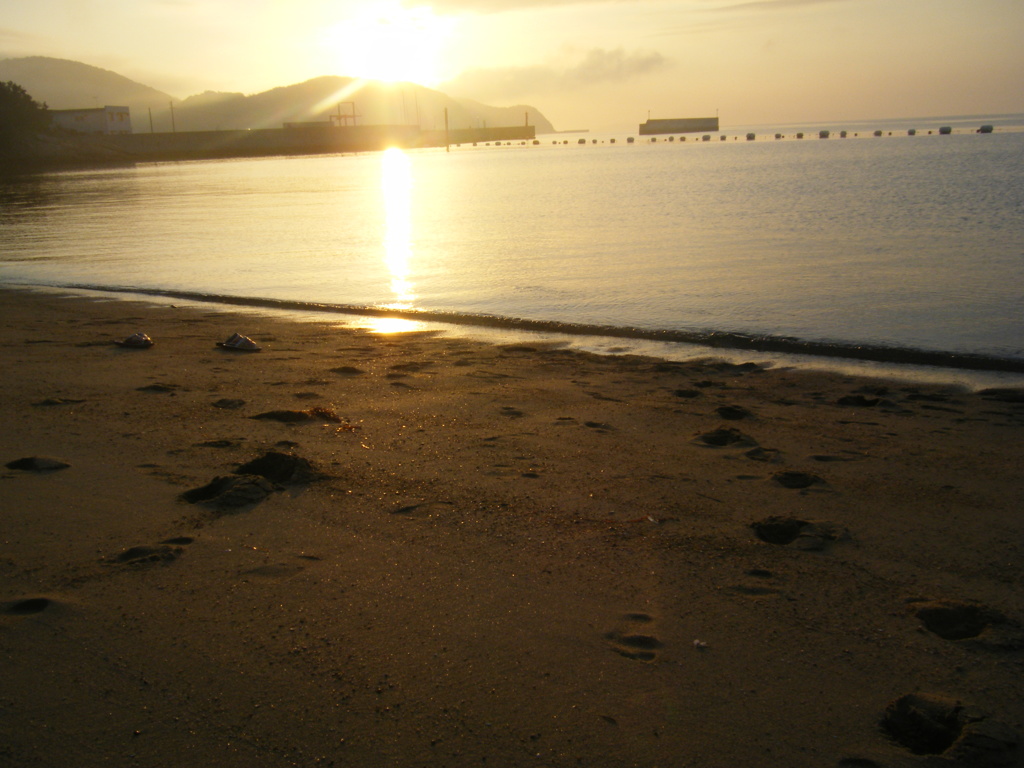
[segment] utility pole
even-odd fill
[[[172,133],[176,133],[176,128],[174,110],[173,101],[169,102],[171,119],[172,125]]]

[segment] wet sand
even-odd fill
[[[161,306],[1,291],[3,382],[0,487],[0,764],[23,766],[811,766],[1016,765],[1024,722],[1022,443],[1024,404],[1019,392],[982,392],[744,364],[595,356],[542,345],[494,345],[422,333],[391,337],[197,306]],[[215,347],[235,331],[253,337],[264,350],[249,354]],[[156,340],[151,350],[124,349],[113,344],[139,330]]]

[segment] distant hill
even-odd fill
[[[12,81],[23,87],[33,98],[53,109],[89,108],[110,105],[130,107],[134,132],[185,131],[279,128],[286,122],[311,122],[327,120],[329,114],[338,114],[339,102],[354,102],[358,124],[418,124],[425,129],[443,129],[446,107],[450,128],[489,127],[522,125],[528,119],[539,133],[554,132],[551,124],[537,109],[528,106],[494,107],[463,99],[458,100],[437,91],[410,83],[394,84],[366,81],[359,88],[353,78],[326,76],[256,94],[208,92],[181,100],[107,70],[74,61],[45,57],[29,57],[0,60],[0,81]],[[343,103],[341,113],[350,114],[352,107]]]
[[[206,93],[190,97],[175,106],[175,120],[179,130],[212,130],[234,128],[279,128],[284,123],[323,121],[331,114],[350,115],[354,104],[358,125],[403,125],[418,124],[425,129],[444,129],[444,111],[447,107],[450,128],[492,127],[522,125],[529,119],[539,133],[552,132],[551,123],[537,110],[528,106],[496,107],[452,98],[438,91],[409,83],[395,84],[366,81],[360,86],[353,78],[327,76],[249,96],[238,93]]]
[[[50,109],[92,108],[108,105],[137,106],[137,110],[143,112],[151,106],[169,111],[168,104],[175,99],[167,94],[136,82],[110,71],[73,61],[54,58],[35,56],[0,60],[0,81],[12,81],[20,85],[38,102],[45,102]]]

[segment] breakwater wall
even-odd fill
[[[447,143],[454,145],[461,144],[531,140],[535,138],[536,130],[534,126],[513,126],[509,127],[454,129],[448,131]],[[427,146],[442,146],[446,144],[444,132],[431,131],[423,134],[430,137],[432,143]]]
[[[307,126],[277,129],[158,133],[143,133],[105,137],[105,142],[128,158],[141,161],[212,159],[280,155],[300,155],[376,151],[391,147],[412,148],[445,146],[447,144],[530,139],[535,136],[535,128],[530,126],[452,130],[447,134],[443,131],[422,131],[416,126],[386,126]]]
[[[107,137],[108,142],[129,157],[139,160],[183,160],[280,155],[299,155],[382,150],[391,146],[408,147],[417,146],[421,132],[414,126],[361,126],[341,128],[325,127],[159,133],[142,133]]]

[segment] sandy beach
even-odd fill
[[[1023,394],[881,380],[711,360],[682,363],[635,357],[604,357],[536,344],[497,345],[427,333],[387,336],[195,305],[162,306],[0,290],[3,379],[0,491],[0,766],[696,766],[834,766],[845,768],[1020,765],[1024,724]],[[236,331],[254,338],[262,352],[238,352],[215,346]],[[156,341],[148,350],[113,343],[141,330]]]

